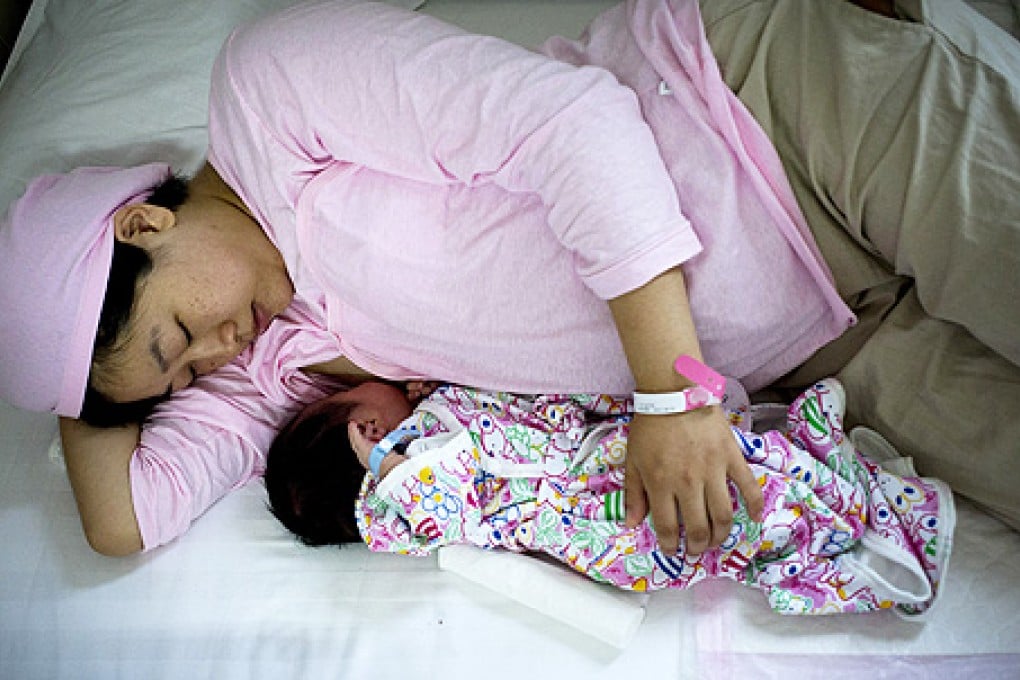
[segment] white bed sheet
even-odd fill
[[[267,512],[262,484],[252,483],[214,506],[183,538],[150,554],[114,560],[91,553],[83,538],[63,466],[47,454],[57,426],[51,417],[21,413],[0,403],[0,677],[6,678],[425,678],[608,677],[727,678],[733,677],[1020,678],[1020,536],[961,501],[956,540],[942,602],[923,625],[887,614],[805,619],[774,616],[759,593],[730,583],[707,583],[690,591],[652,594],[636,638],[624,650],[609,648],[586,634],[437,568],[436,560],[371,554],[363,547],[311,550],[296,543]],[[217,37],[232,22],[288,0],[178,1],[175,11],[211,7],[212,16],[168,25],[159,17],[164,0],[94,0],[86,16],[79,0],[49,0],[49,16],[36,7],[0,90],[0,211],[36,172],[64,169],[77,162],[140,162],[166,154],[184,170],[199,162],[204,144],[204,84]],[[430,0],[428,12],[531,45],[553,32],[574,33],[609,0]],[[123,100],[109,81],[129,81],[116,69],[134,62],[138,76],[151,76],[141,56],[85,71],[93,81],[71,67],[104,46],[96,34],[111,26],[131,32],[134,20],[145,25],[140,35],[164,49],[180,40],[180,56],[161,72],[180,107],[166,111],[167,101],[132,121],[121,116]],[[578,579],[579,596],[597,585]],[[1004,0],[994,5],[1005,12],[1014,6]]]
[[[775,616],[758,592],[729,583],[708,583],[685,592],[655,593],[648,597],[646,617],[631,644],[621,651],[605,646],[578,628],[567,626],[437,568],[436,559],[371,554],[361,545],[340,550],[304,548],[292,539],[266,511],[263,485],[254,482],[220,502],[181,539],[150,554],[126,559],[105,558],[91,552],[82,537],[72,496],[61,464],[46,454],[55,430],[50,418],[0,408],[0,569],[0,678],[394,678],[416,676],[441,678],[517,678],[523,671],[539,679],[565,673],[587,678],[636,677],[647,673],[670,678],[790,677],[889,678],[1020,678],[1020,536],[961,501],[956,541],[943,600],[924,624],[905,621],[889,613],[807,619]],[[602,587],[579,579],[578,588]]]

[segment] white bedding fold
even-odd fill
[[[620,591],[596,583],[559,565],[534,556],[506,551],[489,551],[466,545],[449,545],[439,549],[439,569],[455,573],[477,584],[506,596],[526,606],[619,649],[627,647],[643,620],[647,596]]]

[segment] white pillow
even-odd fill
[[[47,0],[37,29],[28,41],[18,43],[23,49],[5,74],[0,95],[0,215],[22,193],[28,181],[42,173],[64,171],[79,165],[131,165],[158,160],[170,162],[178,170],[189,174],[198,168],[205,157],[208,86],[212,63],[227,34],[238,24],[298,2],[293,0]],[[420,0],[389,0],[394,4],[412,8],[421,4]]]

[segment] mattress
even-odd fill
[[[613,596],[616,610],[638,621],[637,629],[608,642],[602,632],[618,623],[611,609],[594,609],[605,597],[604,587],[578,577],[555,584],[565,604],[549,607],[503,589],[485,587],[430,558],[372,554],[363,546],[311,549],[296,542],[267,511],[264,486],[254,481],[216,504],[185,536],[148,554],[117,559],[98,556],[86,545],[58,449],[54,448],[55,419],[0,407],[0,678],[431,678],[659,677],[1020,678],[1020,536],[960,498],[955,543],[942,599],[924,622],[906,621],[891,613],[817,618],[782,617],[771,612],[760,593],[729,582],[706,582],[688,591]],[[170,11],[160,0],[49,1],[33,7],[0,87],[0,211],[19,193],[30,176],[83,163],[124,163],[164,158],[185,169],[198,167],[204,147],[204,90],[212,57],[230,25],[289,3],[285,0],[179,0]],[[430,0],[421,11],[532,46],[551,33],[577,34],[588,20],[611,3],[598,0]],[[160,81],[164,97],[122,116],[126,87]],[[1016,26],[1012,2],[979,3],[1008,30]],[[495,567],[508,575],[515,567],[508,561]]]

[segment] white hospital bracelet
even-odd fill
[[[679,392],[661,393],[648,393],[634,392],[633,397],[634,412],[641,414],[660,415],[682,413],[708,406],[721,404],[721,398],[699,384]]]

